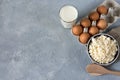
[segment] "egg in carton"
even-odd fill
[[[72,32],[76,37],[77,35],[78,40],[83,44],[87,44],[88,40],[94,35],[100,33],[104,31],[111,25],[116,22],[119,17],[120,19],[120,6],[116,1],[112,0],[106,0],[96,8],[89,13],[89,15],[80,20],[77,24],[73,26],[71,30],[72,30]]]

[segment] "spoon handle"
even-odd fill
[[[112,74],[115,75],[120,76],[120,72],[118,71],[108,71],[108,74]]]

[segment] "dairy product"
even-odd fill
[[[59,17],[60,15],[61,21],[61,22],[65,28],[71,28],[76,22],[78,16],[78,12],[76,8],[72,6],[68,5],[63,7],[60,9]]]
[[[91,57],[96,61],[100,63],[108,63],[112,61],[115,57],[116,51],[117,51],[117,47],[116,40],[112,40],[111,38],[104,35],[102,35],[96,38],[92,38],[92,42],[91,43],[89,46],[89,52]]]

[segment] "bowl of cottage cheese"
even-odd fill
[[[90,38],[90,40],[88,42],[87,47],[88,51],[88,55],[93,62],[94,63],[105,66],[109,65],[115,62],[117,59],[119,55],[119,47],[118,43],[114,37],[108,34],[102,33],[98,33],[100,34],[97,34]]]

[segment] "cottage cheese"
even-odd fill
[[[106,36],[102,35],[96,38],[92,38],[92,42],[90,43],[89,50],[90,56],[96,61],[100,63],[108,63],[112,61],[113,60],[117,50],[117,47],[116,40],[110,40],[112,39]]]

